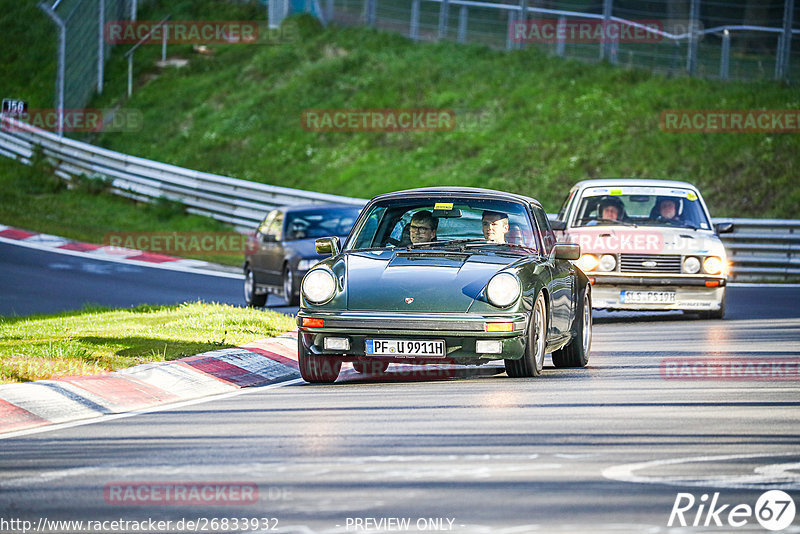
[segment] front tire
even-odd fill
[[[545,354],[547,323],[547,312],[544,295],[540,292],[535,303],[531,316],[526,343],[525,353],[521,359],[513,360],[508,359],[504,361],[507,375],[512,378],[541,376]]]
[[[591,297],[589,288],[587,287],[584,292],[583,297],[579,302],[576,312],[576,328],[577,332],[575,336],[568,344],[552,353],[552,359],[554,366],[558,368],[579,367],[585,367],[588,363],[592,333],[592,316]]]
[[[299,304],[299,295],[294,292],[294,275],[288,263],[284,268],[283,275],[283,296],[288,306],[295,306]]]
[[[335,360],[328,357],[323,357],[310,353],[304,346],[302,340],[302,334],[298,333],[298,363],[301,376],[306,382],[313,383],[331,383],[335,382],[339,375],[343,363],[339,360]]]
[[[266,294],[256,294],[256,283],[253,271],[247,267],[245,270],[244,295],[245,302],[248,307],[264,307],[266,303],[268,295]]]

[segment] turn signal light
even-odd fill
[[[485,323],[485,332],[512,332],[513,327],[512,323],[507,322],[503,323]]]
[[[324,319],[320,318],[303,318],[303,327],[316,328],[324,327]]]
[[[719,285],[719,281],[714,280],[712,281],[705,281],[705,286],[708,287],[718,287]]]

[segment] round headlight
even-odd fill
[[[711,256],[706,258],[703,263],[703,268],[706,273],[711,274],[721,274],[723,267],[723,263],[720,257]]]
[[[576,261],[576,266],[580,269],[585,272],[594,270],[598,265],[598,259],[592,254],[584,254]]]
[[[685,273],[693,274],[698,273],[700,269],[700,262],[698,258],[690,256],[684,259],[683,265],[683,269]]]
[[[616,267],[616,259],[614,255],[609,254],[605,254],[600,257],[599,262],[599,270],[608,272],[609,271],[613,271]]]
[[[302,293],[308,301],[317,304],[321,304],[327,302],[334,296],[336,288],[336,284],[333,273],[327,269],[320,268],[310,271],[304,278],[302,284]]]
[[[518,299],[521,292],[521,287],[518,279],[513,275],[509,273],[497,273],[489,282],[487,286],[486,293],[487,298],[492,305],[503,308],[511,305]]]

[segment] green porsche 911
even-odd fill
[[[308,271],[301,284],[301,303],[298,315],[298,359],[302,378],[311,383],[330,383],[337,379],[343,362],[351,362],[358,372],[384,372],[390,363],[477,365],[502,358],[509,377],[528,377],[541,375],[545,354],[551,352],[555,367],[582,367],[587,364],[591,340],[591,287],[586,276],[569,261],[580,258],[579,245],[556,243],[544,210],[536,199],[498,191],[468,188],[425,188],[389,193],[373,198],[362,211],[343,247],[337,237],[316,239],[317,252],[330,255]]]

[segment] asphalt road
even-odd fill
[[[800,288],[733,288],[729,290],[729,317],[722,321],[691,320],[680,314],[598,314],[589,368],[563,371],[550,367],[536,379],[508,379],[498,366],[421,375],[399,367],[382,379],[352,379],[326,387],[300,384],[244,390],[236,395],[154,412],[0,440],[0,532],[22,532],[22,527],[59,520],[85,521],[58,531],[82,532],[245,531],[278,532],[392,532],[413,531],[474,533],[581,532],[768,532],[751,515],[740,528],[728,525],[730,510],[739,503],[753,507],[766,489],[784,489],[800,507],[800,379],[768,375],[744,380],[700,379],[676,371],[675,362],[777,363],[800,360]],[[109,291],[133,291],[146,299],[143,287],[153,283],[152,295],[183,291],[210,299],[237,302],[241,283],[183,275],[111,270],[106,275],[90,275]],[[64,287],[82,283],[84,267],[61,270],[75,277],[59,283]],[[211,484],[219,485],[198,502],[187,502],[185,497]],[[714,497],[724,512],[710,518],[706,513]],[[171,521],[135,527],[110,521]],[[673,507],[683,510],[684,529],[677,514],[668,526]],[[239,528],[212,521],[237,518]],[[170,501],[167,492],[182,491],[183,498]],[[799,516],[787,531],[800,532]]]
[[[89,304],[117,307],[130,307],[140,304],[176,304],[201,299],[205,301],[239,305],[243,304],[241,280],[201,274],[194,274],[152,267],[113,262],[40,250],[0,242],[0,316],[23,315],[78,310]],[[269,303],[281,312],[284,301],[271,295]]]

